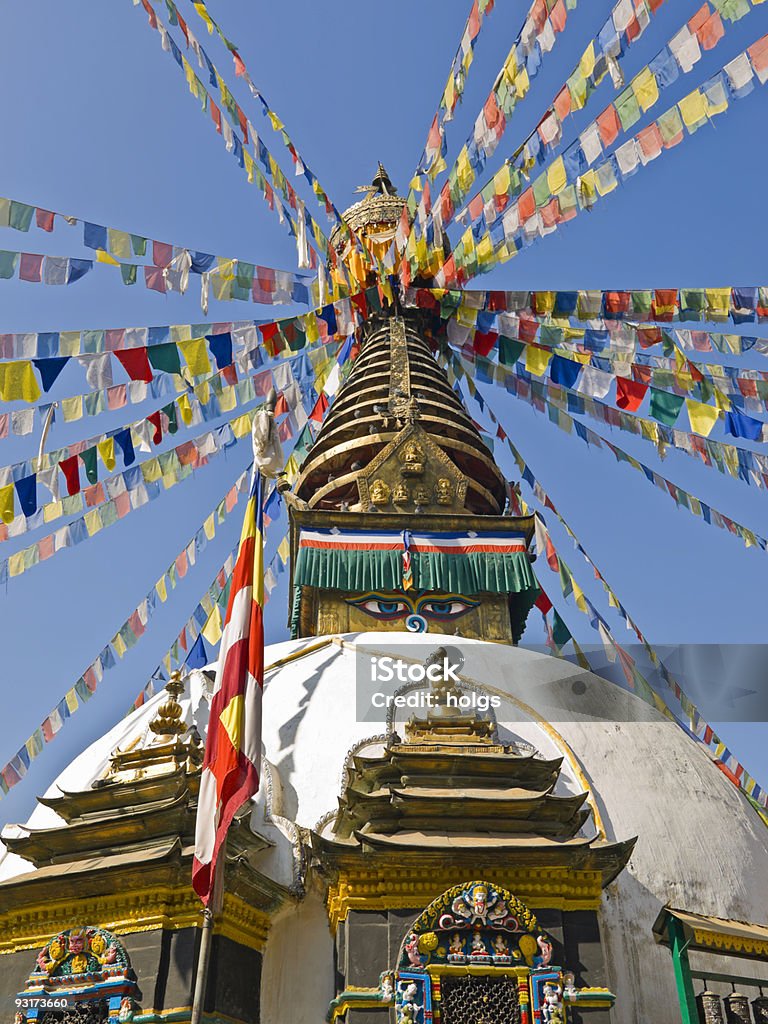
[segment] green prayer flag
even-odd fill
[[[142,257],[146,255],[147,245],[147,238],[133,234],[131,234],[130,237],[134,255]]]
[[[638,317],[646,318],[650,313],[652,307],[653,293],[648,290],[633,290],[631,294],[633,310],[633,314]]]
[[[10,279],[14,277],[16,267],[18,258],[18,253],[2,250],[0,250],[0,279]]]
[[[35,211],[35,207],[15,201],[11,201],[9,213],[9,227],[25,232],[29,231],[31,221]]]
[[[684,397],[665,392],[651,387],[650,415],[661,422],[670,427],[674,425],[684,401]]]
[[[80,457],[84,465],[86,477],[90,484],[95,484],[98,480],[97,457],[97,447],[93,446],[80,453]]]
[[[181,375],[181,365],[179,352],[176,344],[172,343],[163,343],[165,344],[152,345],[148,346],[147,351],[150,364],[154,370],[169,373]]]
[[[537,207],[543,207],[548,203],[551,197],[551,192],[549,186],[547,173],[543,172],[536,179],[533,184],[533,194]]]
[[[172,435],[178,431],[178,423],[176,405],[174,401],[162,409],[168,419],[168,428],[167,432]]]
[[[615,107],[623,130],[626,131],[641,119],[641,111],[637,99],[631,85],[616,98]]]
[[[137,280],[137,264],[123,263],[120,267],[122,280],[124,285],[129,286],[135,285]]]
[[[559,652],[571,638],[571,634],[567,626],[558,613],[556,609],[553,609],[553,623],[552,632],[553,640]]]
[[[515,364],[524,350],[524,343],[501,335],[498,342],[499,348],[499,361],[504,365],[510,366]]]

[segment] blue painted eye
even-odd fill
[[[419,610],[422,614],[434,619],[452,619],[460,616],[478,606],[476,601],[453,600],[429,600],[421,602]]]
[[[394,599],[390,600],[379,598],[365,598],[360,600],[349,602],[354,606],[359,608],[366,613],[381,620],[388,620],[400,618],[412,610],[408,602]]]

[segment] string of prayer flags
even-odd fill
[[[238,405],[264,397],[275,386],[280,392],[290,431],[296,422],[304,423],[307,415],[303,407],[304,400],[315,402],[313,384],[318,383],[321,366],[316,371],[297,357],[223,391],[218,395],[209,389],[204,402],[196,398],[196,406],[191,405],[188,395],[132,426],[118,429],[108,437],[88,447],[78,444],[72,455],[61,449],[48,459],[48,469],[35,468],[28,462],[0,469],[0,541],[18,536],[43,524],[90,507],[89,535],[102,528],[97,508],[116,500],[118,509],[129,510],[127,492],[135,502],[145,502],[143,489],[134,495],[133,490],[162,480],[166,489],[173,485],[182,468],[194,469],[247,433],[253,411],[232,418],[231,414]],[[146,452],[162,441],[164,432],[174,433],[168,411],[177,410],[176,430],[181,422],[191,424],[195,408],[201,413],[197,420],[215,419],[227,414],[225,424],[208,431],[135,466],[135,449]],[[98,462],[102,461],[108,474],[112,474],[116,464],[115,448],[120,450],[126,470],[99,480]],[[36,496],[38,483],[49,489],[53,501],[38,506]],[[23,559],[12,556],[9,562],[11,576],[23,570]],[[14,489],[24,517],[17,521],[13,498]],[[232,400],[225,403],[223,399],[227,390]]]
[[[495,0],[472,0],[470,11],[462,33],[457,51],[453,59],[446,84],[439,101],[437,109],[429,130],[425,147],[417,167],[417,175],[428,175],[433,179],[447,167],[444,159],[446,154],[445,129],[446,123],[452,120],[456,106],[462,97],[469,71],[473,62],[475,46],[483,25],[484,18],[492,12]]]
[[[211,335],[230,334],[235,358],[239,353],[252,351],[262,342],[258,328],[272,329],[283,343],[278,349],[292,351],[328,337],[329,305],[333,308],[339,336],[346,335],[348,325],[354,321],[357,325],[372,311],[381,310],[382,304],[377,287],[373,286],[342,299],[338,299],[323,306],[323,317],[317,308],[300,315],[279,319],[267,324],[256,320],[240,320],[227,322],[171,325],[151,327],[142,326],[68,331],[7,333],[0,333],[0,359],[48,359],[63,356],[95,355],[118,349],[147,348],[203,337],[211,341]],[[158,364],[155,369],[166,369]]]
[[[317,267],[317,258],[311,255],[308,246],[312,244],[323,259],[335,256],[323,231],[312,217],[255,130],[203,49],[195,39],[193,48],[200,66],[209,77],[211,85],[218,90],[221,107],[217,105],[169,32],[153,5],[153,0],[134,0],[134,6],[139,2],[147,14],[149,24],[158,34],[162,49],[170,55],[185,77],[189,91],[199,101],[203,113],[208,113],[217,132],[221,135],[226,147],[246,174],[249,182],[256,184],[270,208],[276,212],[281,223],[285,224],[296,241],[298,265],[302,268]],[[188,46],[192,45],[193,37],[187,25],[184,34]],[[252,143],[252,152],[246,147]],[[222,117],[222,109],[228,116]]]
[[[747,548],[756,547],[764,551],[768,549],[768,541],[756,532],[727,516],[655,471],[586,425],[573,417],[548,398],[545,385],[535,381],[530,382],[513,373],[507,373],[504,380],[505,389],[529,404],[538,412],[546,412],[551,422],[566,434],[575,434],[589,446],[608,449],[619,463],[626,464],[644,475],[647,480],[673,500],[677,506],[686,509],[690,514],[702,518],[707,524],[726,531],[738,537]],[[471,390],[474,385],[469,377],[468,384]]]
[[[472,312],[476,320],[480,313],[516,313],[539,317],[569,319],[588,324],[597,319],[661,323],[690,322],[724,323],[730,321],[736,324],[768,322],[768,287],[744,287],[730,286],[713,288],[602,289],[562,291],[486,291],[481,290],[407,289],[402,300],[409,306],[437,310],[444,319],[452,316],[460,309],[466,318]]]
[[[509,367],[524,356],[526,370],[542,377],[548,369],[552,380],[569,388],[575,388],[590,397],[604,398],[615,379],[617,386],[617,403],[622,410],[637,411],[648,393],[651,397],[651,415],[670,426],[674,425],[683,403],[691,399],[690,412],[714,399],[714,408],[708,416],[704,407],[701,412],[708,426],[704,433],[708,435],[718,418],[724,417],[727,433],[763,441],[762,422],[748,414],[752,412],[763,413],[768,409],[768,371],[744,370],[732,366],[695,362],[673,346],[674,358],[642,356],[632,360],[624,351],[607,359],[587,349],[569,347],[559,340],[565,333],[562,328],[545,326],[543,332],[548,345],[520,340],[519,336],[475,331],[473,340],[462,343],[455,331],[448,331],[449,344],[485,358],[496,352],[500,362]],[[732,410],[735,415],[729,419],[727,413]],[[664,397],[671,390],[672,396]]]
[[[469,278],[511,258],[536,240],[553,232],[623,184],[638,170],[677,145],[700,128],[728,110],[730,99],[742,99],[753,90],[755,77],[761,85],[768,79],[768,35],[760,39],[698,88],[681,100],[626,143],[612,156],[581,174],[573,184],[557,183],[555,193],[545,175],[540,178],[538,193],[531,188],[509,205],[501,219],[484,231],[481,222],[468,227],[451,254],[435,276],[437,286],[464,282]]]
[[[650,62],[638,72],[601,114],[582,131],[577,139],[531,184],[534,197],[556,195],[596,163],[623,132],[627,131],[660,100],[662,91],[693,69],[703,55],[702,50],[712,50],[726,34],[719,11],[706,3],[700,9]],[[530,182],[532,169],[545,162],[561,142],[563,123],[569,115],[581,109],[599,83],[593,76],[583,79],[577,67],[532,134],[514,157],[509,159],[484,188],[472,198],[456,218],[463,223],[482,223],[482,230],[500,218],[512,199],[520,196]],[[642,33],[629,40],[623,51],[612,56],[611,66],[617,90],[624,86],[623,76],[615,70],[629,47]],[[738,16],[748,13],[753,8],[746,6]],[[602,78],[607,73],[602,62]]]
[[[633,434],[654,444],[662,459],[669,446],[701,461],[708,467],[759,488],[768,488],[768,456],[713,439],[627,413],[604,404],[590,395],[583,395],[553,382],[536,381],[513,368],[512,372],[519,382],[530,385],[534,403],[542,396],[554,408],[570,414],[587,415],[600,422]],[[509,379],[508,369],[492,363],[483,357],[475,357],[464,351],[463,356],[477,365],[478,379],[499,381],[506,387]],[[708,412],[718,413],[716,409],[686,399],[686,406],[692,425],[701,423],[711,430],[711,417],[707,417]],[[557,419],[557,414],[553,412],[550,418]]]
[[[223,281],[236,280],[240,289],[250,293],[254,301],[262,303],[309,303],[310,297],[306,276],[288,271],[282,271],[150,239],[137,234],[109,227],[5,198],[0,198],[0,226],[28,232],[33,222],[47,232],[53,231],[56,216],[69,225],[82,225],[83,245],[97,251],[96,262],[119,267],[125,285],[135,284],[141,270],[146,286],[152,290],[185,292],[190,274],[207,274],[210,279],[219,276]],[[11,265],[18,271],[20,279],[55,284],[73,283],[69,280],[68,257],[43,257],[28,253],[4,253],[0,255],[0,267],[5,266],[5,273],[9,278]],[[147,256],[151,251],[151,263],[132,262]]]
[[[560,121],[572,110],[580,109],[609,72],[617,88],[624,82],[618,62],[627,50],[643,33],[663,0],[619,0],[596,37],[585,50],[571,75],[536,128],[494,179],[493,188],[507,188],[514,164],[528,166],[536,161],[540,140],[545,139],[554,144],[560,137]],[[519,60],[520,39],[518,38],[474,127],[434,204],[431,231],[442,236],[473,184],[498,146],[508,121],[518,101],[524,98],[541,63],[541,53],[532,52],[533,60]],[[564,29],[566,11],[557,12],[555,4],[551,10],[551,28],[556,31]],[[539,46],[540,51],[548,53],[555,41],[555,36],[546,32],[546,44]],[[484,189],[482,201],[490,201],[493,195]],[[412,246],[410,253],[412,264],[416,249]],[[473,202],[473,217],[478,203],[477,197]],[[566,6],[575,8],[575,2]]]
[[[165,266],[150,264],[121,263],[103,250],[98,251],[95,261],[4,250],[0,250],[0,279],[9,280],[18,275],[18,280],[49,285],[68,285],[80,280],[97,264],[119,269],[124,286],[134,286],[140,279],[148,290],[166,294],[173,291],[183,295],[187,290],[190,272],[199,274],[206,280],[206,287],[213,287],[215,298],[220,301],[238,300],[270,305],[295,303],[309,305],[311,300],[310,283],[306,277],[289,271],[281,271],[244,262],[213,257],[195,261],[201,254],[182,250]],[[192,270],[195,265],[200,267],[207,263],[209,270]]]
[[[274,131],[279,134],[291,156],[296,176],[303,176],[331,221],[337,224],[342,224],[342,218],[335,206],[299,152],[288,134],[284,124],[268,103],[262,92],[255,85],[238,48],[225,35],[203,0],[193,0],[193,7],[205,24],[210,35],[215,31],[233,57],[236,78],[241,77],[247,85],[252,95],[260,104]],[[183,20],[173,0],[165,0],[169,10],[171,25],[175,19],[181,29]]]
[[[174,590],[178,582],[196,562],[197,556],[215,535],[217,525],[221,525],[248,489],[249,469],[242,473],[147,594],[72,687],[61,699],[32,735],[0,772],[0,796],[4,795],[24,777],[30,764],[55,737],[69,718],[93,696],[107,671],[113,668],[129,649],[133,648],[144,633],[159,604],[167,601],[169,592]]]

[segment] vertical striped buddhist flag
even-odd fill
[[[207,906],[212,894],[217,856],[234,816],[243,804],[258,790],[261,749],[261,712],[264,662],[263,593],[263,526],[262,475],[256,470],[243,524],[237,561],[234,568],[211,705],[197,813],[195,851],[192,874],[192,886]]]

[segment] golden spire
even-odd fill
[[[170,679],[165,689],[170,698],[159,707],[157,716],[150,722],[149,727],[151,731],[160,736],[180,735],[187,731],[187,727],[181,720],[183,709],[176,699],[185,691],[180,671],[176,670],[171,673]]]

